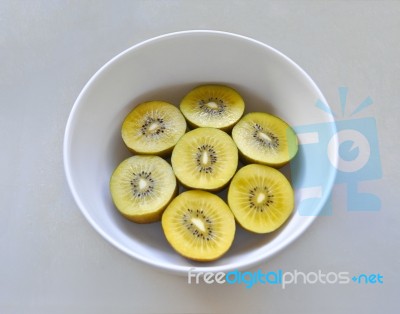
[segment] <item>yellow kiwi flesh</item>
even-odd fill
[[[191,90],[182,100],[180,104],[180,108],[183,114],[192,128],[201,127],[212,127],[227,131],[231,130],[233,126],[242,116],[245,108],[245,104],[243,99],[237,91],[230,87],[222,85],[217,85],[210,84],[199,86]]]
[[[250,164],[240,169],[233,178],[230,184],[228,192],[228,203],[238,223],[246,230],[256,233],[269,233],[274,231],[280,227],[288,218],[291,214],[294,208],[294,193],[290,183],[282,173],[278,170],[268,166],[256,164]]]
[[[231,87],[215,84],[199,85],[187,93],[181,102],[179,108],[165,101],[149,101],[138,104],[124,119],[121,129],[122,138],[127,148],[135,155],[122,161],[114,171],[110,180],[110,191],[113,203],[121,215],[136,223],[151,223],[161,220],[162,229],[168,242],[176,252],[189,259],[202,262],[214,261],[222,256],[229,250],[235,237],[236,223],[252,233],[266,234],[277,230],[288,220],[294,209],[294,193],[291,184],[281,172],[275,169],[283,166],[293,159],[298,150],[298,139],[293,129],[283,120],[273,115],[262,112],[252,112],[244,116],[245,104],[240,94]],[[224,199],[213,193],[219,191],[228,186]],[[238,170],[239,157],[248,164]],[[178,194],[178,182],[188,190]],[[187,124],[194,129],[188,132]],[[164,159],[171,157],[170,164]]]
[[[171,166],[163,158],[156,156],[140,156],[138,155],[127,158],[119,164],[113,173],[110,180],[110,190],[113,202],[120,213],[125,217],[137,223],[147,223],[159,221],[163,212],[172,199],[177,195],[177,182]]]
[[[298,150],[298,139],[293,129],[283,120],[275,116],[266,113],[258,112],[253,112],[246,115],[233,127],[232,136],[239,150],[241,156],[247,163],[258,163],[268,165],[274,167],[281,167],[290,161],[296,154]]]
[[[187,126],[185,119],[177,107],[169,103],[162,101],[149,101],[137,105],[126,117],[122,125],[121,132],[122,138],[127,147],[133,153],[140,154],[166,156],[171,153],[172,149],[179,139],[186,131]]]
[[[221,198],[214,194],[205,191],[197,190],[191,190],[182,193],[171,202],[165,211],[162,217],[162,227],[167,240],[176,252],[189,259],[200,261],[211,261],[219,258],[226,253],[231,246],[234,238],[236,228],[234,216],[226,203]]]
[[[213,128],[197,128],[185,134],[178,142],[172,152],[171,161],[174,172],[179,181],[186,187],[194,189],[200,189],[216,191],[226,186],[236,171],[238,164],[238,151],[236,146],[231,137],[226,133],[220,130]]]

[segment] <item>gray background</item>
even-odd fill
[[[397,313],[400,308],[398,279],[400,227],[399,198],[398,134],[400,87],[400,1],[392,1],[82,1],[4,1],[0,1],[0,200],[0,313],[7,313],[304,313]],[[337,184],[333,191],[333,215],[318,218],[302,237],[278,255],[258,267],[265,272],[280,269],[287,271],[347,271],[351,273],[381,273],[385,283],[378,285],[322,285],[292,285],[283,290],[279,286],[259,285],[247,290],[243,285],[188,285],[186,279],[158,271],[125,255],[103,240],[87,222],[72,199],[64,176],[62,156],[62,142],[68,115],[79,92],[94,72],[115,55],[140,41],[165,33],[190,29],[212,29],[233,32],[252,37],[276,48],[290,57],[311,75],[334,108],[340,108],[338,86],[349,87],[348,105],[352,110],[369,95],[375,102],[356,117],[373,117],[377,124],[382,177],[360,184],[360,189],[374,193],[381,199],[381,210],[376,212],[354,212],[346,210],[346,184]]]

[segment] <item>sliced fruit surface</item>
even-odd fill
[[[238,151],[236,146],[231,137],[223,131],[213,128],[197,128],[185,134],[177,143],[172,153],[171,160],[172,166],[176,176],[181,183],[188,188],[210,190],[217,190],[223,188],[229,181],[236,172],[238,164]]]
[[[147,223],[160,220],[162,213],[171,200],[177,194],[177,183],[171,165],[163,159],[157,156],[141,156],[137,155],[128,158],[121,162],[112,174],[110,182],[110,190],[113,201],[116,207],[122,215],[131,220],[140,223]]]
[[[121,134],[124,142],[131,152],[141,154],[148,154],[164,156],[170,153],[177,142],[185,132],[187,127],[185,119],[178,108],[171,104],[163,101],[149,101],[137,105],[126,117],[122,125]]]
[[[242,117],[245,107],[244,101],[240,94],[235,90],[227,86],[221,85],[202,85],[195,88],[188,93],[182,100],[180,104],[181,111],[192,127],[213,127],[225,130],[230,130],[235,123]]]
[[[281,167],[290,161],[296,154],[298,150],[298,142],[297,137],[293,129],[283,120],[275,116],[265,113],[256,112],[245,115],[235,126],[232,131],[232,136],[239,150],[241,155],[247,162],[254,163],[259,163],[275,167]]]
[[[198,261],[211,261],[220,257],[227,252],[233,242],[236,228],[234,216],[226,203],[218,196],[209,192],[198,190],[191,190],[182,193],[172,201],[165,211],[162,217],[162,226],[166,239],[170,244],[178,253],[187,258]]]
[[[243,228],[256,233],[268,233],[276,230],[286,221],[291,214],[294,208],[294,193],[290,183],[284,175],[278,170],[268,166],[256,164],[251,164],[240,169],[233,178],[229,187],[228,194],[228,203],[237,221]]]

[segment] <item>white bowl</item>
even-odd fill
[[[329,146],[332,151],[337,151],[337,140],[335,136],[335,126],[330,115],[315,106],[318,100],[326,103],[325,98],[310,77],[295,63],[278,51],[258,41],[238,35],[219,31],[184,31],[156,37],[138,44],[121,53],[106,64],[90,79],[75,102],[66,127],[64,142],[64,163],[66,175],[72,194],[83,214],[94,228],[107,240],[128,255],[159,268],[182,274],[195,266],[195,271],[226,271],[249,268],[274,255],[298,237],[312,222],[321,210],[327,200],[335,178],[335,167],[325,167],[316,163],[315,153],[326,156],[326,147],[318,146],[313,150],[300,150],[294,163],[297,169],[282,169],[291,179],[295,189],[297,206],[294,213],[280,230],[270,235],[255,235],[238,228],[234,242],[228,253],[218,260],[210,263],[196,263],[179,256],[166,241],[159,223],[140,225],[126,220],[114,208],[109,191],[109,179],[115,167],[130,154],[123,144],[120,134],[121,124],[126,114],[138,103],[148,100],[164,100],[178,105],[182,97],[192,88],[202,83],[220,83],[228,85],[239,91],[246,103],[246,111],[264,111],[278,115],[294,127],[323,123],[325,135],[333,136]],[[307,192],[318,191],[312,202],[301,202]],[[309,186],[309,182],[321,182],[316,190]],[[335,165],[338,158],[330,156],[330,160]],[[305,209],[312,214],[303,215]],[[313,208],[303,208],[311,204]]]

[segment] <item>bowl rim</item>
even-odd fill
[[[247,41],[265,48],[282,58],[292,66],[297,69],[313,88],[317,93],[319,99],[329,106],[329,105],[320,89],[306,71],[286,55],[274,48],[260,41],[247,36],[225,31],[205,29],[197,29],[193,30],[185,30],[167,33],[144,40],[124,50],[109,60],[94,73],[81,90],[72,107],[66,124],[63,142],[63,157],[64,171],[69,188],[76,204],[84,216],[93,228],[105,239],[115,247],[130,256],[144,263],[166,271],[181,275],[186,275],[190,269],[194,273],[203,271],[216,273],[217,272],[247,269],[259,264],[263,261],[271,258],[291,244],[304,233],[315,220],[330,196],[337,175],[337,171],[332,172],[326,181],[327,193],[324,194],[319,203],[320,205],[314,216],[307,216],[307,220],[286,238],[277,246],[251,260],[244,260],[235,262],[228,265],[219,265],[211,266],[207,264],[203,267],[173,265],[147,258],[127,248],[111,237],[101,228],[91,216],[88,209],[84,205],[74,183],[72,176],[70,152],[71,150],[71,131],[74,125],[75,116],[82,99],[91,85],[106,69],[123,56],[129,54],[130,52],[148,44],[163,39],[176,37],[184,35],[199,34],[207,34],[227,36],[242,40]],[[337,170],[338,160],[338,156],[334,155],[331,162]],[[332,122],[333,133],[337,133],[337,128],[334,119]],[[336,138],[332,146],[338,147],[338,141]]]

